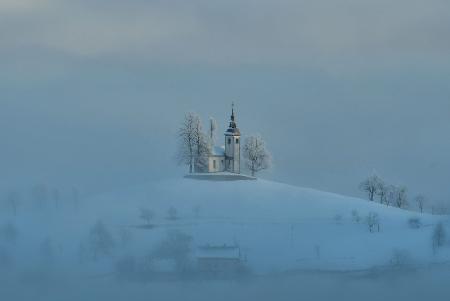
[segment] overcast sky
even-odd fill
[[[223,131],[229,117],[231,101],[236,102],[238,123],[243,135],[261,133],[274,156],[274,168],[261,176],[279,181],[352,195],[360,195],[356,187],[363,176],[375,171],[393,183],[408,185],[411,195],[422,192],[434,199],[450,202],[450,2],[443,0],[377,0],[309,0],[150,1],[140,0],[0,0],[0,188],[7,189],[41,183],[64,186],[77,185],[90,194],[155,178],[181,176],[183,171],[173,163],[177,129],[186,111],[197,111],[205,121],[211,116],[217,117]]]

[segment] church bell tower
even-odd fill
[[[236,124],[234,110],[234,103],[232,109],[231,119],[228,128],[225,133],[225,171],[236,173],[240,173],[240,140],[241,136]]]

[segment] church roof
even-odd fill
[[[215,146],[213,147],[212,147],[211,151],[211,155],[216,156],[224,156],[225,154],[225,150],[224,146]]]

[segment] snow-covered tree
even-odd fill
[[[387,185],[389,186],[385,186],[387,191],[387,196],[386,194],[385,202],[387,206],[394,205],[395,203],[397,192],[397,187],[394,185]]]
[[[189,172],[193,173],[194,167],[196,171],[201,171],[206,165],[206,156],[209,152],[208,142],[206,137],[202,130],[200,117],[196,114],[191,112],[186,114],[182,126],[179,130],[179,149],[178,154],[180,163],[185,164],[189,166]]]
[[[419,209],[422,214],[423,212],[424,207],[426,200],[426,199],[424,195],[417,195],[415,199],[415,203],[416,202]]]
[[[380,177],[375,174],[373,174],[366,179],[362,182],[361,182],[359,186],[361,190],[367,193],[370,201],[373,201],[375,196],[380,188],[381,184],[382,186],[383,181]]]
[[[189,172],[192,173],[193,169],[194,160],[196,152],[195,147],[195,143],[196,139],[195,134],[195,126],[197,119],[198,121],[198,116],[194,113],[187,113],[181,128],[179,130],[180,145],[179,146],[179,159],[180,163],[183,163],[189,165]]]
[[[403,186],[399,186],[395,188],[395,206],[397,206],[399,208],[405,208],[407,205],[407,188]]]
[[[379,233],[380,228],[379,226],[380,226],[379,218],[378,214],[374,212],[370,212],[366,218],[366,222],[368,226],[370,232],[373,232],[375,227],[377,227]]]
[[[244,143],[243,154],[247,168],[251,171],[252,176],[254,176],[256,172],[269,168],[271,165],[271,155],[266,148],[265,143],[262,138],[258,135],[254,135],[246,138]]]
[[[208,159],[208,155],[210,152],[210,147],[207,136],[204,134],[200,118],[196,118],[195,121],[194,133],[195,141],[195,151],[196,149],[194,160],[195,172],[203,172],[207,169]]]
[[[385,184],[385,182],[380,178],[379,177],[378,186],[375,192],[378,197],[379,195],[379,200],[381,204],[387,203],[388,194],[389,190],[389,186]]]

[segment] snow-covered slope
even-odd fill
[[[138,218],[138,209],[142,207],[150,208],[156,212],[155,223],[159,225],[150,235],[146,234],[138,237],[144,244],[160,235],[168,228],[178,228],[193,236],[195,245],[238,243],[244,252],[252,269],[261,272],[273,270],[306,269],[356,269],[379,265],[389,264],[395,252],[409,255],[411,260],[420,263],[426,263],[437,259],[432,255],[431,244],[432,225],[436,223],[436,217],[424,214],[419,216],[423,225],[420,229],[411,229],[408,224],[408,219],[419,214],[368,201],[264,180],[248,181],[205,181],[180,178],[180,179],[160,181],[134,187],[94,198],[92,202],[100,202],[99,210],[90,213],[92,219],[102,219],[116,225],[133,225],[141,223]],[[380,232],[370,233],[364,219],[371,212],[377,213],[380,220]],[[166,220],[167,210],[171,207],[177,208],[179,218],[176,222]],[[355,209],[362,220],[358,223],[352,217],[352,213]]]
[[[114,261],[126,253],[141,258],[147,254],[165,237],[168,230],[177,228],[193,237],[193,249],[206,244],[219,245],[237,243],[245,256],[249,267],[256,273],[305,269],[353,270],[389,264],[394,254],[400,254],[419,264],[446,260],[447,252],[440,252],[434,256],[431,246],[431,239],[434,223],[443,218],[399,209],[364,200],[264,180],[244,181],[209,181],[179,178],[171,180],[157,181],[92,197],[84,200],[75,209],[67,204],[56,209],[22,211],[14,220],[21,236],[15,246],[8,247],[18,263],[25,267],[33,265],[42,259],[42,246],[46,247],[45,240],[50,239],[57,251],[53,251],[66,270],[72,270],[76,267],[106,273],[113,269]],[[99,219],[105,224],[116,240],[116,247],[109,262],[102,261],[79,266],[80,251],[87,246],[90,229]],[[155,217],[151,222],[156,226],[150,229],[141,227],[145,222],[139,217],[141,207],[155,211]],[[380,220],[380,231],[370,232],[364,218],[371,212],[377,213]],[[422,225],[418,230],[408,226],[408,219],[419,215]],[[167,219],[167,213],[170,207],[176,208],[178,217],[175,221]],[[132,240],[121,246],[124,230],[131,232]],[[361,219],[358,223],[352,217],[352,211],[357,212]]]

